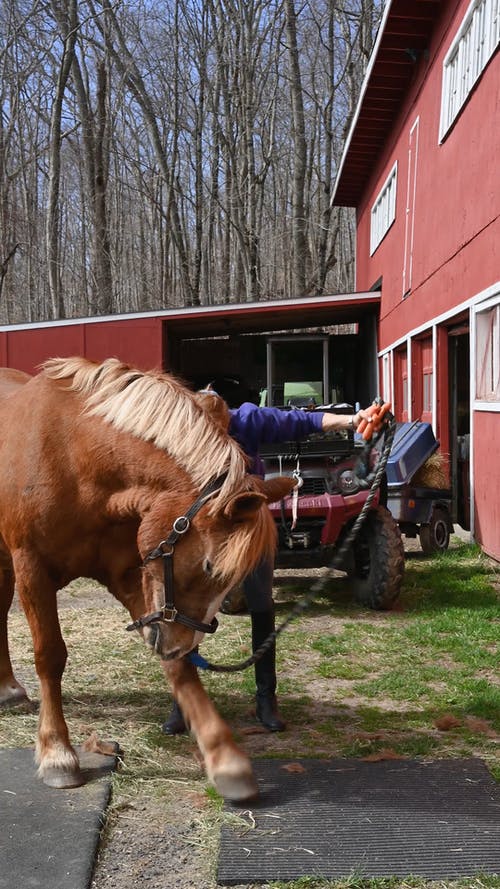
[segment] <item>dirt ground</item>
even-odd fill
[[[220,829],[214,807],[207,797],[205,790],[206,783],[201,774],[201,780],[182,781],[168,797],[154,798],[150,796],[146,786],[138,785],[132,801],[122,805],[114,799],[103,832],[91,889],[128,889],[136,886],[169,889],[217,889],[216,876],[217,846]],[[294,725],[289,724],[286,733],[273,735],[260,730],[244,729],[244,747],[250,756],[280,756],[281,751],[299,749],[294,747]],[[326,705],[322,689],[315,686],[315,716],[319,718]],[[79,602],[83,607],[93,604],[93,597],[102,595],[91,588],[88,592],[79,590]],[[405,551],[420,551],[419,543],[405,539]],[[332,631],[336,619],[333,615],[327,619],[328,631]],[[191,743],[188,739],[172,739],[172,745]],[[240,884],[236,889],[256,889],[255,884]],[[306,571],[305,583],[311,583],[310,572]],[[252,723],[252,715],[248,712],[245,721]],[[323,614],[321,630],[325,633],[325,618]],[[197,757],[193,741],[193,760]]]
[[[136,886],[153,886],[166,889],[216,889],[215,862],[217,858],[216,835],[207,835],[203,816],[204,810],[209,804],[205,795],[199,791],[187,788],[183,785],[178,792],[177,799],[170,801],[154,800],[139,791],[132,807],[112,813],[103,837],[91,889],[125,889]],[[283,746],[293,750],[294,725],[288,725],[286,733],[274,735],[259,730],[245,735],[244,746],[251,758],[256,755],[279,755]],[[407,551],[420,550],[419,543],[407,539],[404,546]],[[311,582],[311,571],[295,572],[304,574],[306,584]],[[254,884],[242,884],[235,889],[254,889]],[[322,706],[319,700],[317,717]],[[179,743],[179,739],[172,739],[173,744]],[[332,624],[336,621],[332,615]]]
[[[166,805],[139,795],[132,812],[121,813],[112,823],[102,845],[92,884],[92,889],[126,889],[137,886],[153,886],[164,889],[212,889],[216,884],[212,872],[211,857],[203,847],[202,836],[198,823],[202,802],[196,794],[181,793],[176,801]]]
[[[213,803],[207,798],[204,779],[199,766],[195,765],[194,770],[200,777],[193,781],[179,781],[167,798],[150,796],[147,783],[138,785],[133,797],[123,804],[114,796],[103,831],[91,889],[128,889],[136,886],[169,889],[217,889],[216,877],[217,845],[220,829]],[[250,757],[287,755],[283,752],[299,748],[298,733],[290,723],[285,733],[272,735],[261,730],[244,729],[244,747]],[[317,677],[314,689],[315,717],[319,718],[325,715],[322,711],[331,710],[331,695],[320,686],[328,681]],[[100,604],[99,597],[109,606],[113,601],[105,591],[100,592],[90,585],[88,589],[79,590],[78,603],[83,608]],[[323,617],[317,632],[334,631],[335,616]],[[405,539],[405,551],[420,551],[419,543]],[[172,739],[172,745],[191,744],[189,739]],[[249,727],[254,719],[249,711],[243,720]],[[236,889],[256,889],[255,884],[240,884]],[[312,572],[306,571],[304,581],[310,584]],[[193,741],[193,762],[197,760]],[[294,732],[297,732],[297,743],[294,748]],[[71,600],[71,607],[75,608],[75,600]],[[372,619],[378,620],[375,611]]]

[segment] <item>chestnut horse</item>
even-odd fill
[[[275,545],[274,524],[266,504],[289,493],[294,480],[281,478],[266,482],[247,474],[247,458],[227,432],[229,414],[219,398],[192,393],[173,376],[154,371],[144,373],[111,358],[99,364],[77,357],[49,360],[35,378],[9,369],[0,370],[0,701],[5,705],[27,697],[24,689],[14,677],[8,651],[7,618],[15,585],[31,629],[41,700],[36,752],[39,776],[51,787],[66,788],[84,783],[77,755],[71,745],[62,707],[61,684],[67,653],[58,618],[56,592],[76,577],[90,577],[101,583],[126,607],[146,642],[160,655],[164,671],[203,755],[207,775],[222,795],[235,801],[253,797],[258,792],[249,759],[235,744],[230,731],[207,696],[194,667],[185,657],[216,624],[215,615],[224,597]]]

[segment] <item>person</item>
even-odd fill
[[[229,405],[229,433],[240,445],[251,461],[249,471],[264,476],[264,466],[259,454],[260,444],[300,440],[314,433],[344,430],[356,430],[362,420],[367,420],[368,415],[364,410],[353,414],[335,414],[320,410],[309,411],[297,409],[285,410],[278,408],[259,407],[249,401],[244,401],[237,407],[231,406],[238,400],[239,382],[231,378],[220,378],[213,381],[199,393],[218,395]],[[252,652],[256,651],[275,629],[275,613],[273,595],[273,582],[274,566],[273,562],[263,561],[244,580],[242,586],[251,620]],[[269,732],[279,732],[285,730],[285,724],[279,712],[277,703],[276,648],[274,643],[254,665],[256,688],[256,717]],[[166,735],[175,735],[185,732],[187,728],[180,708],[174,699],[171,712],[161,729]]]

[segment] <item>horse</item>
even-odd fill
[[[226,593],[275,548],[275,527],[267,504],[289,494],[294,481],[289,478],[260,479],[247,473],[247,458],[228,433],[229,413],[221,398],[193,392],[173,375],[156,370],[142,371],[111,357],[100,363],[76,357],[48,359],[35,376],[1,368],[0,374],[0,704],[14,704],[28,697],[14,675],[8,650],[7,615],[16,589],[30,627],[40,688],[40,711],[35,751],[39,777],[52,788],[71,788],[85,783],[63,714],[61,688],[67,653],[58,617],[56,592],[78,576],[95,579],[125,606],[147,645],[160,656],[162,668],[202,753],[207,777],[224,798],[246,800],[259,793],[249,758],[235,743],[228,725],[220,717],[199,679],[196,668],[186,656],[217,626],[216,614]]]

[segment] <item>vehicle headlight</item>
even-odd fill
[[[336,480],[337,485],[341,493],[345,495],[351,495],[357,493],[360,488],[358,479],[353,470],[347,469],[339,473]]]

